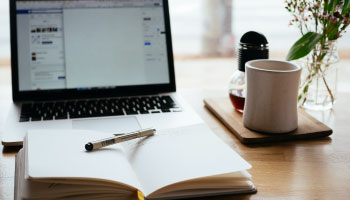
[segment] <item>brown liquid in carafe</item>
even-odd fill
[[[242,112],[243,112],[244,109],[245,97],[243,97],[242,90],[231,90],[229,94],[230,99],[233,105],[237,111]]]

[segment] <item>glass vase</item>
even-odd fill
[[[301,80],[298,100],[300,106],[306,109],[315,110],[327,110],[332,108],[336,101],[337,95],[337,64],[339,60],[336,41],[332,41],[325,43],[321,44],[317,44],[313,51],[309,53],[309,55],[299,61],[302,66],[303,70]]]

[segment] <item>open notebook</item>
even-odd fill
[[[84,148],[85,143],[110,136],[109,134],[99,132],[80,130],[40,130],[28,132],[24,142],[24,146],[17,156],[16,162],[15,199],[52,199],[56,198],[71,199],[80,199],[84,198],[93,199],[168,199],[230,194],[252,193],[257,191],[251,181],[251,176],[247,171],[251,166],[229,147],[213,134],[207,126],[202,124],[173,129],[160,130],[153,136],[134,140],[118,144],[91,152],[86,152]]]

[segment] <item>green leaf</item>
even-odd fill
[[[298,59],[303,57],[307,55],[316,45],[321,39],[322,37],[322,35],[314,32],[309,32],[304,35],[293,45],[289,51],[287,56],[286,59],[287,60],[289,61]]]
[[[327,8],[328,12],[329,13],[333,13],[335,8],[337,4],[337,0],[330,0],[329,4],[328,5],[328,10]]]
[[[345,0],[344,3],[342,11],[342,14],[346,14],[346,11],[347,13],[350,8],[350,1],[349,0]]]
[[[304,87],[303,92],[303,93],[307,93],[309,85],[308,84]]]
[[[328,27],[327,34],[327,36],[329,40],[333,40],[338,39],[335,37],[337,37],[339,26],[341,24],[330,23]]]
[[[301,93],[298,97],[298,101],[300,101],[302,97],[302,95]]]
[[[324,11],[327,11],[328,7],[328,0],[324,0]]]

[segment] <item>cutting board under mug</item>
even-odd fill
[[[235,111],[231,103],[229,98],[212,98],[208,99],[204,99],[204,103],[207,108],[230,130],[243,144],[257,144],[296,140],[324,137],[331,135],[333,131],[327,126],[310,115],[301,109],[298,110],[298,127],[295,131],[285,134],[264,134],[257,132],[251,130],[244,127],[242,117],[243,117],[242,113]]]

